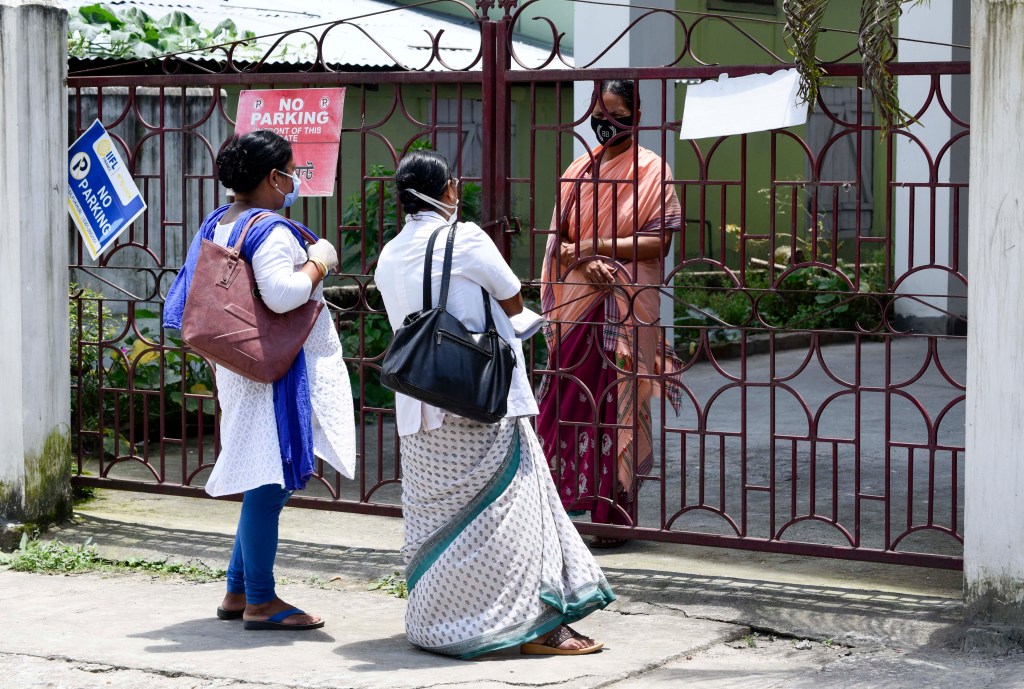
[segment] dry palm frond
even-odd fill
[[[902,12],[902,4],[908,0],[862,0],[858,45],[862,58],[865,86],[872,96],[877,110],[888,127],[906,126],[912,117],[900,107],[896,91],[896,81],[887,68],[887,63],[894,59],[897,51],[895,35],[896,23]]]
[[[826,71],[819,64],[816,57],[816,48],[822,19],[829,0],[783,0],[783,9],[786,19],[784,37],[787,48],[794,58],[795,65],[801,75],[801,83],[799,95],[812,107],[815,103],[819,88],[825,84]]]

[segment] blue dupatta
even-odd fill
[[[304,352],[302,348],[285,376],[273,383],[273,399],[285,486],[286,490],[303,490],[314,470],[314,461],[311,415],[312,409]],[[184,309],[203,239],[213,240],[218,221],[225,215],[230,205],[224,205],[207,216],[189,248],[185,263],[168,291],[164,306],[163,328],[180,329]],[[241,248],[242,257],[251,264],[253,255],[266,239],[274,227],[280,224],[288,228],[304,247],[305,241],[297,230],[275,214],[256,223],[249,231]],[[252,215],[265,212],[269,209],[254,208],[245,211],[238,217],[227,242],[229,246],[236,243],[241,232]]]

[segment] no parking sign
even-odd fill
[[[334,192],[339,150],[345,92],[344,88],[248,90],[240,92],[235,133],[239,135],[262,129],[274,131],[291,143],[297,174],[303,178],[299,196],[331,196]]]
[[[85,242],[91,258],[95,260],[147,207],[127,168],[118,154],[111,138],[97,119],[69,148],[68,159],[69,212]]]

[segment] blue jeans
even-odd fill
[[[260,604],[272,601],[276,598],[273,570],[278,543],[279,516],[291,493],[276,484],[268,484],[245,492],[232,555],[227,572],[227,592],[235,594],[246,594],[247,604]]]

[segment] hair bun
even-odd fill
[[[254,189],[272,169],[283,169],[292,155],[290,143],[269,130],[258,130],[244,135],[235,135],[225,142],[218,153],[216,160],[218,178],[222,184],[236,192],[246,192]]]

